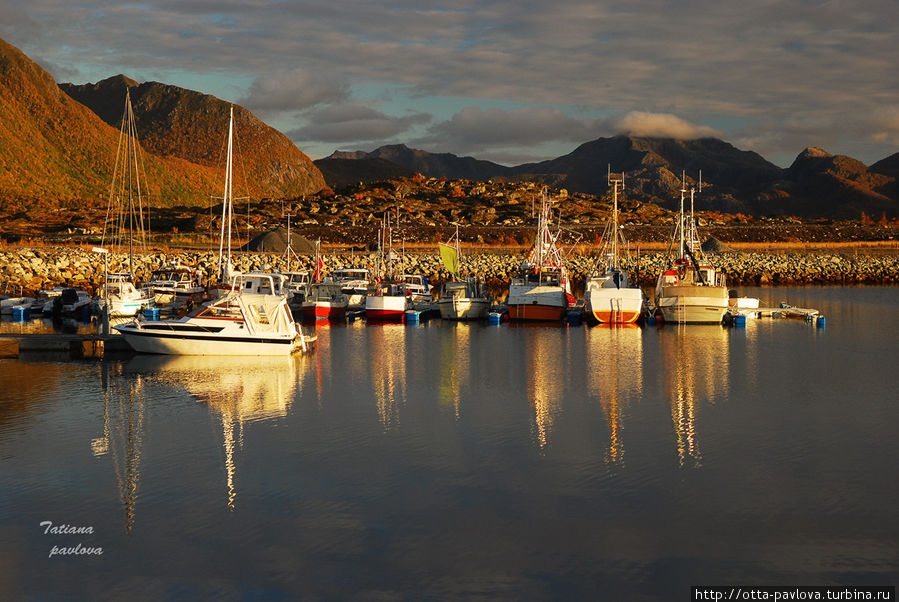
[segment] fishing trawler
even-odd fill
[[[562,230],[558,228],[554,231],[550,230],[551,208],[544,189],[535,242],[519,270],[519,276],[512,279],[507,302],[510,319],[516,321],[561,321],[570,307],[576,303],[571,293],[567,270],[564,264],[565,257],[558,243]]]
[[[682,176],[682,184],[679,216],[672,235],[669,251],[677,244],[678,248],[676,257],[658,278],[655,295],[657,307],[666,323],[721,323],[728,306],[728,293],[724,276],[700,256],[701,251],[693,212],[695,188],[690,187],[690,216],[685,216],[685,203],[686,187],[685,176]],[[698,186],[701,193],[701,172]]]
[[[585,316],[589,323],[617,323],[626,324],[635,322],[640,316],[643,303],[643,291],[631,283],[629,272],[623,266],[622,250],[625,242],[618,224],[618,194],[624,190],[624,174],[612,174],[609,170],[608,179],[609,185],[613,187],[613,209],[603,235],[599,256],[593,271],[593,275],[587,279],[584,296],[585,304]]]

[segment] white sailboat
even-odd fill
[[[590,323],[634,323],[639,317],[642,309],[643,297],[642,290],[631,283],[629,272],[623,267],[622,256],[622,248],[625,242],[618,224],[618,194],[624,190],[624,175],[612,174],[609,170],[608,181],[613,188],[613,209],[604,233],[599,257],[592,276],[587,279],[585,290],[585,316]]]
[[[480,279],[473,277],[459,279],[459,274],[461,270],[462,256],[457,225],[454,237],[447,244],[440,243],[439,248],[441,258],[446,268],[452,275],[454,280],[443,283],[438,300],[438,306],[441,318],[453,320],[476,320],[486,318],[490,304],[484,292],[484,284]]]
[[[690,215],[686,218],[684,207],[686,191],[685,177],[682,177],[681,199],[679,217],[672,235],[671,246],[677,241],[678,249],[676,258],[659,276],[656,288],[656,306],[661,312],[665,322],[678,323],[720,323],[728,307],[728,292],[723,274],[719,274],[714,267],[700,257],[700,247],[693,214],[694,188],[690,187]],[[701,173],[698,189],[701,193]]]
[[[152,305],[153,299],[134,285],[134,259],[135,233],[138,238],[137,243],[140,249],[145,248],[147,229],[144,223],[144,197],[146,184],[143,169],[143,160],[137,135],[136,124],[130,99],[130,91],[126,88],[125,106],[114,170],[110,190],[101,248],[108,244],[114,249],[124,249],[127,245],[128,271],[106,274],[104,283],[99,287],[99,303],[107,305],[109,316],[134,316],[140,309]]]

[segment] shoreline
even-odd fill
[[[899,253],[865,253],[856,246],[848,250],[778,249],[772,245],[766,252],[736,249],[728,252],[706,253],[708,260],[726,275],[728,286],[888,284],[899,284]],[[0,292],[10,296],[33,295],[39,291],[62,285],[83,289],[94,295],[103,278],[103,256],[79,247],[24,247],[17,249],[0,250]],[[465,255],[462,274],[484,277],[491,295],[500,296],[517,270],[523,255],[522,250],[505,248]],[[139,280],[146,281],[153,269],[174,262],[202,269],[205,283],[216,273],[217,251],[149,252],[135,256],[135,272]],[[642,250],[631,255],[634,281],[643,286],[653,286],[666,260],[665,250]],[[450,277],[436,253],[406,252],[403,271],[425,275],[436,286]],[[233,269],[245,272],[255,270],[279,271],[288,269],[284,254],[268,253],[232,252]],[[372,267],[376,256],[374,252],[327,252],[322,255],[325,277],[334,269],[344,267]],[[574,253],[567,259],[573,290],[580,291],[595,262],[594,253]],[[109,272],[125,270],[127,255],[109,253]],[[290,269],[314,271],[314,256],[302,255],[299,264],[292,260]]]

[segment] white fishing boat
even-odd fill
[[[679,217],[672,236],[671,245],[678,244],[678,252],[674,260],[659,276],[656,288],[656,306],[661,312],[665,322],[676,323],[721,323],[724,315],[728,308],[728,292],[724,275],[718,273],[716,269],[700,256],[701,251],[693,215],[694,187],[690,189],[690,217],[685,216],[684,205],[686,190],[685,178],[682,179],[681,199]],[[701,192],[701,173],[698,187]]]
[[[584,294],[586,319],[591,323],[614,323],[626,324],[636,322],[642,312],[643,294],[640,288],[632,284],[629,271],[625,269],[622,255],[625,242],[618,224],[618,194],[624,190],[624,174],[614,175],[609,172],[608,181],[613,188],[613,209],[603,235],[600,254],[593,271],[593,275],[587,279]]]
[[[245,292],[247,281],[236,275],[231,290],[226,296],[203,304],[181,319],[150,321],[136,320],[127,324],[114,326],[134,350],[145,353],[184,355],[287,355],[301,349],[307,351],[312,340],[305,336],[299,324],[294,321],[284,296],[267,292]],[[268,286],[260,289],[270,291],[277,289],[271,277]]]
[[[474,320],[485,319],[489,310],[490,303],[486,296],[484,284],[480,279],[473,277],[459,279],[463,261],[457,225],[454,237],[447,243],[440,243],[439,249],[442,262],[454,279],[443,283],[441,287],[437,303],[441,318],[452,320]]]
[[[733,314],[746,316],[748,318],[757,318],[759,314],[760,302],[759,298],[749,297],[741,297],[737,295],[735,290],[731,290],[728,302],[728,311]]]
[[[31,306],[35,303],[36,298],[32,297],[11,297],[6,299],[0,300],[0,314],[5,315],[12,315],[16,308],[20,308],[22,309],[27,308],[30,310]]]
[[[125,317],[134,316],[140,308],[152,305],[153,299],[135,286],[134,269],[134,247],[138,245],[138,250],[146,248],[147,229],[144,223],[144,214],[148,209],[143,202],[146,192],[146,180],[143,170],[143,160],[137,134],[136,123],[130,99],[130,90],[126,87],[125,107],[104,224],[103,235],[98,252],[107,253],[105,249],[107,245],[116,252],[127,252],[127,271],[108,273],[108,262],[105,261],[105,282],[100,286],[98,304],[105,306],[112,317]]]
[[[550,230],[551,208],[544,189],[535,242],[526,258],[520,267],[518,277],[512,279],[507,302],[510,319],[516,321],[561,321],[569,310],[575,303],[575,299],[571,294],[564,254],[558,242],[562,232],[561,228]]]

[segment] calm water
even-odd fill
[[[419,327],[356,324],[318,328],[320,346],[312,356],[285,359],[136,357],[116,360],[78,362],[40,355],[0,362],[0,598],[156,599],[174,597],[359,600],[532,599],[687,600],[691,584],[896,584],[899,573],[899,288],[748,289],[768,306],[783,300],[826,313],[826,329],[791,320],[753,320],[743,329],[703,326],[630,329],[456,325],[433,321]],[[41,521],[91,528],[93,534],[46,534]],[[102,555],[49,555],[54,548],[74,548],[102,548]]]

